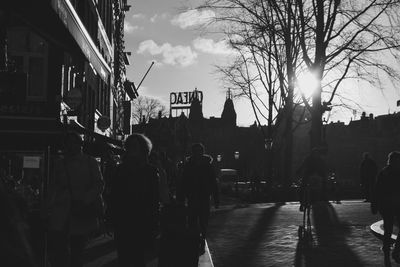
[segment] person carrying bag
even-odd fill
[[[82,140],[79,134],[73,133],[67,133],[65,140],[65,158],[55,163],[55,170],[54,179],[50,180],[49,201],[49,259],[51,266],[59,267],[68,266],[78,267],[83,266],[83,251],[89,235],[99,229],[99,217],[102,216],[104,210],[102,196],[104,184],[101,172],[96,159],[82,153]]]

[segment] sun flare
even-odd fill
[[[319,82],[317,78],[313,73],[307,71],[300,74],[297,80],[297,87],[306,97],[310,97],[316,90],[319,84]]]

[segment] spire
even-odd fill
[[[221,117],[222,123],[226,126],[236,126],[236,117],[237,117],[236,113],[232,99],[232,94],[230,89],[228,89],[227,96],[224,106],[223,111]]]
[[[195,121],[199,121],[203,119],[202,106],[198,98],[196,97],[194,97],[191,103],[189,117],[190,120]],[[195,91],[197,91],[197,87],[196,86]]]
[[[229,88],[226,94],[226,99],[232,99],[232,93],[230,88]]]

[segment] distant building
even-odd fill
[[[272,179],[274,183],[282,183],[284,163],[283,149],[285,140],[283,131],[279,127],[275,129],[276,135],[273,141],[272,151],[273,155],[273,171],[270,178],[267,174],[268,158],[260,126],[255,123],[248,127],[237,127],[236,122],[236,113],[232,99],[229,95],[225,102],[221,117],[204,118],[200,105],[194,100],[191,106],[188,118],[184,113],[177,117],[151,118],[148,123],[133,125],[132,132],[144,132],[153,140],[156,147],[167,152],[175,161],[180,160],[189,153],[190,144],[194,142],[201,142],[205,144],[208,153],[216,160],[220,154],[223,161],[217,164],[225,168],[240,168],[243,179],[250,180],[256,177],[267,180]],[[364,114],[359,120],[355,120],[346,125],[342,122],[332,122],[323,125],[322,134],[324,141],[328,146],[327,163],[330,171],[334,171],[343,187],[353,188],[356,192],[359,185],[358,174],[362,153],[368,151],[381,168],[386,162],[388,153],[393,150],[400,150],[400,114],[385,115],[374,118],[372,114],[368,116]],[[296,171],[310,151],[310,137],[311,117],[305,106],[297,106],[293,113],[295,122],[293,135],[292,182],[300,178],[295,176]],[[239,160],[235,160],[234,153],[239,151]],[[266,126],[262,126],[266,132]]]
[[[359,120],[353,120],[347,125],[343,122],[331,122],[323,126],[323,133],[328,148],[327,159],[328,166],[330,170],[335,172],[343,187],[358,187],[360,183],[359,176],[359,169],[363,153],[368,151],[381,169],[386,163],[388,153],[394,150],[400,150],[400,113],[384,115],[374,117],[371,113],[368,117],[364,112]],[[306,155],[308,154],[310,141],[309,138],[309,124],[305,124],[294,131],[294,144],[293,165],[294,169],[298,168]]]
[[[265,166],[265,161],[262,135],[258,126],[246,127],[238,127],[236,123],[236,113],[232,99],[229,95],[225,102],[223,110],[220,118],[212,117],[208,119],[203,117],[202,108],[198,100],[193,100],[190,107],[190,112],[188,117],[182,112],[180,116],[176,117],[150,119],[148,123],[133,125],[133,132],[145,132],[153,141],[156,148],[166,151],[170,156],[177,161],[188,155],[191,143],[202,142],[206,147],[207,153],[213,156],[215,162],[217,155],[221,155],[221,166],[228,168],[235,168],[240,169],[244,178],[249,179],[257,171],[260,176],[264,174],[263,166]],[[239,160],[234,157],[235,152],[239,152]]]

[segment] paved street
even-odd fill
[[[115,250],[115,246],[114,242],[112,238],[108,236],[102,236],[90,241],[86,250],[85,257],[85,267],[118,267],[117,254]],[[206,253],[199,257],[199,267],[213,267],[209,250],[208,246],[206,246]],[[147,267],[158,267],[158,259],[156,258],[147,263]],[[133,239],[132,242],[136,242]]]
[[[299,207],[298,203],[274,204],[235,204],[223,206],[217,210],[213,210],[209,225],[208,244],[214,267],[264,267],[268,266],[325,267],[383,266],[383,256],[380,250],[381,241],[372,234],[369,227],[373,223],[381,218],[377,215],[372,215],[369,211],[369,204],[361,201],[343,201],[342,204],[330,204],[315,208],[312,214],[312,232],[313,238],[311,247],[306,247],[303,242],[299,242],[298,233],[298,228],[302,223],[302,213],[298,211]],[[113,267],[118,266],[114,247],[110,238],[101,238],[93,243],[88,251],[86,267],[103,266]],[[207,252],[200,260],[199,267],[211,267]],[[147,266],[156,267],[158,263],[154,261]],[[397,266],[393,261],[393,266]]]
[[[231,206],[214,212],[210,220],[208,242],[215,267],[301,266],[314,266],[318,267],[333,266],[383,266],[383,256],[380,250],[381,242],[370,232],[369,225],[378,220],[379,216],[372,215],[369,211],[369,203],[364,203],[360,201],[345,201],[341,204],[330,204],[315,209],[312,214],[313,236],[312,247],[308,249],[303,247],[298,237],[298,226],[302,224],[302,213],[298,211],[299,206],[296,202],[283,205],[263,204]]]

